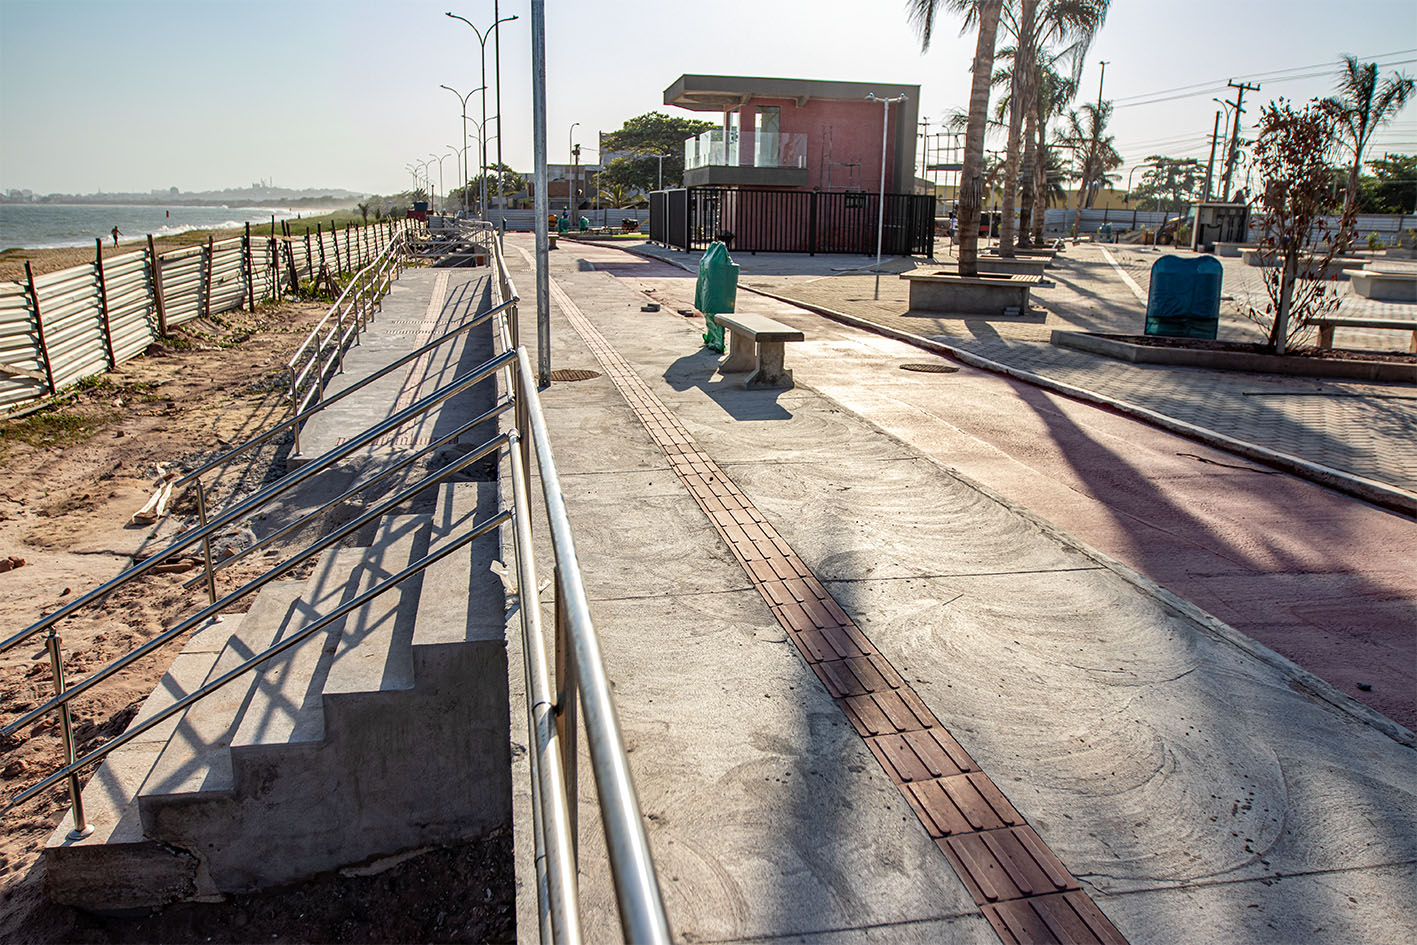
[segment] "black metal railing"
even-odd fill
[[[879,227],[883,253],[890,255],[933,255],[935,199],[930,195],[884,194],[884,211],[881,215],[881,195],[859,191],[817,191],[692,187],[651,193],[650,239],[686,251],[704,249],[712,241],[722,239],[733,251],[806,253],[875,254]]]

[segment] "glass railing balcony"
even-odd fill
[[[715,129],[684,141],[686,170],[715,166],[727,166],[773,168],[806,168],[806,135],[799,133],[773,133],[750,131],[727,131]]]

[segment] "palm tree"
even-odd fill
[[[1033,202],[1036,173],[1034,169],[1035,151],[1031,146],[1036,134],[1026,136],[1025,123],[1032,124],[1039,83],[1039,64],[1046,63],[1050,67],[1065,55],[1072,59],[1073,82],[1079,78],[1087,50],[1106,17],[1111,0],[1014,0],[1005,7],[1002,23],[1005,30],[1015,38],[1017,44],[1007,52],[1013,66],[1003,72],[1010,86],[1008,115],[1007,166],[999,249],[1000,256],[1013,256],[1014,227],[1013,212],[1016,204],[1020,205],[1021,245],[1028,244],[1027,228]],[[1049,44],[1069,39],[1073,42],[1061,51],[1048,51]]]
[[[615,208],[620,208],[627,205],[629,198],[629,191],[622,183],[609,183],[601,188],[599,196],[601,201]]]
[[[1099,188],[1116,179],[1107,173],[1119,166],[1123,161],[1116,149],[1114,136],[1104,134],[1112,109],[1111,102],[1104,102],[1101,107],[1091,104],[1083,104],[1081,117],[1076,109],[1069,112],[1067,138],[1074,148],[1084,150],[1084,157],[1079,175],[1078,201],[1073,228],[1074,237],[1079,230],[1081,213],[1085,203],[1090,207]]]
[[[1346,144],[1352,151],[1343,210],[1344,219],[1348,221],[1356,198],[1364,152],[1377,128],[1389,122],[1403,108],[1414,89],[1414,80],[1396,72],[1379,83],[1377,63],[1360,64],[1356,56],[1345,56],[1338,83],[1339,96],[1328,99],[1340,112],[1340,128]],[[1341,246],[1345,249],[1353,236],[1351,222],[1340,235]]]
[[[367,201],[362,203],[357,203],[357,208],[361,213],[363,219],[363,223],[367,226],[371,203]]]
[[[920,33],[923,50],[928,50],[938,11],[964,14],[963,32],[977,23],[976,50],[972,68],[973,78],[960,181],[959,206],[959,223],[960,237],[958,271],[963,276],[978,276],[977,252],[983,181],[983,148],[996,39],[1004,0],[910,0],[910,16]]]
[[[1050,62],[1039,61],[1038,65],[1037,86],[1033,111],[1027,118],[1036,133],[1036,148],[1033,163],[1033,197],[1031,227],[1031,241],[1036,245],[1041,245],[1047,207],[1051,205],[1055,197],[1066,206],[1065,192],[1054,192],[1055,187],[1062,191],[1056,169],[1062,166],[1061,158],[1055,149],[1048,145],[1049,123],[1053,117],[1061,114],[1076,93],[1077,81],[1057,73]],[[1041,206],[1039,202],[1040,195],[1045,198]]]

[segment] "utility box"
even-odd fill
[[[703,339],[706,346],[718,352],[724,351],[724,328],[713,318],[714,314],[731,313],[735,311],[736,293],[740,267],[731,260],[726,246],[723,242],[715,241],[709,245],[699,263],[695,295],[695,307],[705,314],[706,330]]]
[[[1248,234],[1249,205],[1240,203],[1195,203],[1189,209],[1187,222],[1192,226],[1190,248],[1195,251],[1213,253],[1215,242],[1245,242]]]
[[[1213,339],[1217,337],[1219,310],[1224,268],[1215,258],[1204,256],[1191,258],[1169,255],[1158,259],[1151,269],[1150,285],[1145,324],[1145,334],[1167,336]]]

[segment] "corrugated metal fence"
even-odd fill
[[[334,272],[355,271],[373,260],[410,221],[390,221],[298,236],[239,237],[157,254],[149,237],[149,250],[96,259],[93,263],[26,279],[25,283],[0,282],[0,410],[55,393],[85,377],[99,374],[144,352],[159,334],[198,317],[237,309],[288,292],[295,282],[313,279],[323,266]]]

